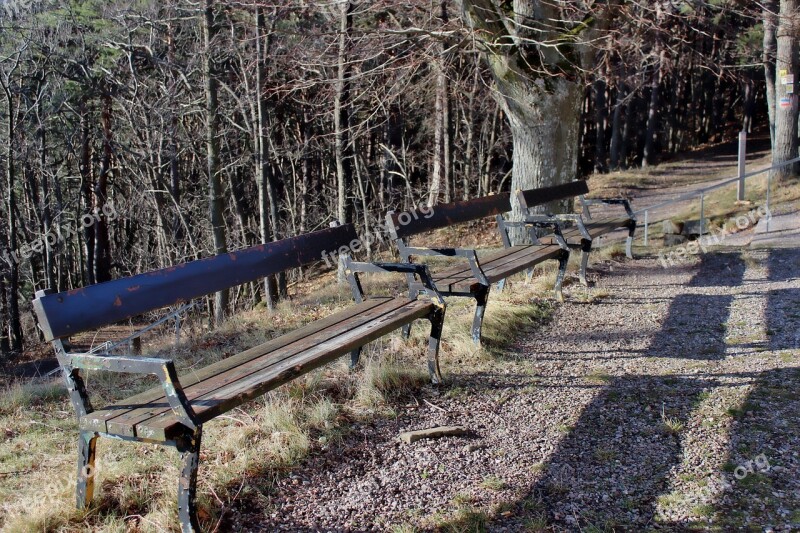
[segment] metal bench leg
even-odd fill
[[[77,508],[83,510],[88,508],[93,498],[95,473],[96,442],[98,437],[97,433],[81,431],[78,440],[78,468],[76,492]]]
[[[477,345],[481,345],[481,338],[482,324],[488,299],[489,291],[490,291],[489,287],[483,287],[475,294],[476,304],[477,302],[472,328],[472,336],[473,342]]]
[[[363,347],[359,347],[351,352],[350,370],[354,370],[358,366]]]
[[[506,284],[506,279],[503,279],[497,283],[497,288],[499,292],[503,292],[505,288]]]
[[[634,222],[629,228],[629,235],[627,239],[626,246],[626,256],[630,259],[634,259],[632,252],[632,248],[636,227]]]
[[[197,474],[198,472],[202,427],[198,426],[196,431],[178,442],[178,450],[181,455],[182,469],[178,489],[178,507],[182,533],[194,533],[200,531],[195,502]]]
[[[564,302],[564,299],[562,287],[563,282],[567,269],[569,258],[569,252],[564,251],[561,257],[559,257],[559,268],[555,284],[555,295],[556,299],[560,302]]]
[[[411,330],[413,322],[403,326],[402,331],[402,337],[406,340],[410,338]],[[409,290],[409,299],[415,299],[419,296],[419,291],[415,290]]]
[[[588,282],[586,277],[586,273],[588,266],[589,261],[589,257],[591,250],[591,245],[583,248],[582,251],[581,263],[579,272],[579,276],[581,284],[588,287]]]
[[[534,269],[532,268],[530,268],[525,271],[526,273],[526,284],[530,284],[534,274]]]
[[[437,385],[442,383],[442,378],[439,366],[438,355],[444,321],[444,309],[439,309],[429,316],[431,324],[431,331],[429,339],[428,356],[428,368],[432,383]]]

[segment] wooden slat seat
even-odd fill
[[[475,343],[480,343],[482,324],[491,285],[497,283],[501,290],[507,278],[521,271],[530,271],[536,265],[548,260],[559,260],[559,272],[555,286],[556,297],[562,300],[561,285],[567,265],[569,249],[565,242],[550,245],[542,243],[512,246],[508,231],[512,224],[504,221],[503,214],[511,211],[511,197],[508,192],[469,200],[438,205],[402,213],[388,212],[387,217],[387,229],[393,238],[404,261],[411,262],[413,257],[426,256],[444,256],[458,259],[458,264],[434,271],[432,277],[438,291],[447,296],[471,297],[476,299],[476,307],[472,330],[472,336]],[[495,216],[505,250],[490,252],[457,248],[422,248],[408,245],[407,240],[411,237],[439,229],[483,219]],[[522,223],[523,228],[531,233],[538,225]],[[551,223],[554,232],[560,233],[560,226]]]
[[[406,298],[379,297],[373,298],[316,322],[199,370],[181,375],[180,381],[199,422],[206,422],[291,380],[295,377],[325,364],[413,320],[427,316],[432,311],[433,305],[430,300],[413,300]],[[81,429],[158,441],[173,439],[183,431],[183,426],[172,411],[162,388],[157,387],[92,413],[81,421]]]
[[[585,227],[590,235],[593,239],[607,234],[624,227],[629,223],[630,219],[626,217],[619,217],[617,218],[603,219],[596,221],[588,222],[584,222]],[[569,245],[580,245],[583,238],[580,231],[577,227],[573,226],[568,228],[564,228],[562,232]],[[555,240],[553,236],[540,237],[540,241],[550,244],[555,244]]]
[[[528,269],[531,264],[537,264],[549,259],[558,259],[562,252],[561,248],[556,244],[548,246],[528,245],[514,246],[480,257],[480,264],[490,283],[495,283]],[[433,278],[440,291],[451,292],[473,292],[479,288],[481,282],[476,279],[468,266],[459,265],[433,273]]]

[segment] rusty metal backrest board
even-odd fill
[[[560,185],[534,189],[522,190],[517,190],[517,196],[521,206],[526,209],[556,201],[572,198],[589,193],[587,182],[583,180],[580,180]]]
[[[423,208],[400,213],[392,212],[387,213],[387,228],[394,239],[405,238],[413,235],[508,212],[511,210],[510,193],[503,193],[495,195],[487,196],[470,200],[437,205],[430,208]]]
[[[46,340],[50,341],[118,322],[150,311],[177,304],[256,280],[287,270],[319,261],[328,255],[335,254],[343,247],[349,247],[358,238],[354,227],[348,224],[217,256],[189,262],[163,269],[56,294],[38,293],[33,305]]]

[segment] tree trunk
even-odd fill
[[[10,82],[2,82],[8,115],[7,119],[5,165],[7,196],[6,206],[7,214],[9,271],[6,295],[6,305],[8,317],[8,337],[10,344],[10,355],[21,354],[23,347],[23,336],[21,324],[19,305],[19,268],[17,235],[16,172],[14,161],[15,116],[14,99],[11,91]]]
[[[596,132],[595,141],[595,153],[594,170],[598,173],[604,173],[608,172],[608,166],[606,161],[607,155],[606,131],[608,120],[608,110],[606,100],[606,93],[607,85],[604,77],[599,77],[594,84],[595,116],[595,128]]]
[[[784,85],[779,78],[784,71],[788,74],[797,78],[800,74],[798,70],[798,17],[798,0],[781,0],[780,13],[777,29],[776,81],[781,83],[776,85],[776,99],[778,103],[775,110],[775,138],[773,150],[773,165],[779,164],[794,159],[798,157],[798,113],[800,109],[798,96],[794,91],[790,92],[791,86]],[[800,165],[795,163],[775,172],[780,179],[796,178],[800,169]]]
[[[39,119],[39,129],[38,133],[40,144],[40,154],[41,188],[42,196],[40,208],[42,214],[43,226],[43,231],[46,238],[54,232],[53,227],[52,212],[50,206],[50,184],[47,169],[46,170],[48,149],[47,144],[46,126],[40,116]],[[55,250],[46,239],[45,258],[45,264],[44,264],[47,287],[55,290],[57,287],[55,273]]]
[[[302,150],[302,169],[300,209],[300,222],[299,231],[301,234],[307,232],[308,228],[308,206],[310,198],[312,170],[311,141],[313,136],[312,131],[313,126],[307,112],[303,112],[301,116],[302,120],[301,124]]]
[[[448,58],[446,54],[451,44],[445,39],[441,44],[438,63],[439,71],[439,80],[437,80],[437,88],[440,93],[441,99],[441,178],[445,185],[444,198],[445,203],[450,203],[452,199],[451,171],[452,167],[451,149],[452,143],[451,108],[450,87],[448,75]],[[449,21],[448,4],[449,0],[441,0],[440,7],[441,11],[440,18],[442,26],[446,26]]]
[[[439,203],[442,182],[447,180],[445,170],[447,166],[444,160],[445,124],[445,114],[447,83],[446,74],[444,70],[443,59],[440,54],[435,66],[436,76],[435,107],[434,114],[435,125],[433,161],[429,193],[428,206],[431,207]]]
[[[775,141],[776,78],[777,28],[777,23],[778,19],[777,15],[779,7],[778,0],[764,0],[763,7],[763,26],[764,30],[763,49],[763,59],[766,82],[766,95],[769,119],[770,138],[774,148]]]
[[[110,269],[111,263],[109,244],[109,232],[106,218],[103,214],[107,199],[108,180],[112,164],[112,100],[110,95],[106,94],[102,98],[101,120],[103,135],[103,152],[98,180],[95,186],[93,198],[95,219],[94,260],[95,273],[94,278],[97,283],[102,283],[111,279]]]
[[[467,104],[466,119],[464,126],[466,130],[466,146],[464,156],[465,163],[464,167],[463,184],[463,201],[469,200],[470,196],[470,183],[472,179],[473,170],[474,150],[475,110],[474,110],[476,95],[479,89],[480,79],[480,69],[478,64],[474,64],[472,84]]]
[[[646,168],[654,163],[655,157],[658,127],[659,118],[660,94],[660,88],[663,75],[665,56],[665,52],[659,47],[657,66],[654,69],[651,85],[651,92],[646,129],[646,137],[642,161],[642,168]]]
[[[495,96],[507,116],[513,140],[512,190],[549,186],[565,183],[577,179],[581,107],[583,94],[582,63],[591,60],[595,55],[588,54],[582,32],[593,33],[592,26],[603,26],[609,11],[592,13],[591,24],[576,27],[565,21],[571,16],[561,3],[547,3],[534,0],[514,0],[513,13],[491,0],[461,0],[463,15],[477,37],[485,40],[479,42],[494,78]],[[512,197],[512,219],[521,220],[523,214],[516,197]],[[541,210],[558,211],[565,209],[564,205],[541,206]],[[552,47],[535,44],[549,41],[563,43]],[[521,241],[525,232],[517,231],[513,236],[515,241]],[[515,44],[498,49],[495,45],[502,42]],[[567,44],[562,39],[567,33],[572,37]]]
[[[223,189],[220,174],[220,161],[218,83],[216,76],[216,67],[213,55],[212,41],[216,33],[216,27],[213,0],[206,0],[205,7],[203,32],[205,53],[204,58],[205,89],[206,105],[206,129],[207,169],[209,184],[209,211],[215,254],[227,254],[227,243],[224,213],[224,206]],[[229,301],[229,290],[223,290],[215,294],[214,320],[218,326],[224,319]]]
[[[551,80],[549,90],[543,85],[523,83],[515,84],[499,83],[502,107],[508,119],[513,139],[514,162],[511,187],[513,191],[550,186],[568,182],[577,178],[581,97],[583,93],[580,85],[562,78]],[[514,219],[521,220],[524,215],[514,195],[512,202]],[[542,211],[562,212],[565,205],[548,205],[540,207]]]
[[[258,114],[257,120],[256,157],[256,169],[258,196],[259,224],[261,242],[265,244],[273,240],[270,221],[270,200],[273,195],[271,191],[273,178],[271,172],[269,146],[267,138],[268,114],[265,92],[266,70],[266,52],[267,44],[265,40],[267,31],[266,20],[262,7],[256,6],[256,51],[257,59],[256,86],[256,94]],[[267,306],[270,311],[274,310],[279,299],[279,292],[275,276],[269,276],[264,279],[264,287]]]
[[[10,338],[10,330],[8,321],[9,311],[8,307],[6,273],[0,274],[0,360],[4,361],[12,357]]]
[[[349,118],[350,94],[350,76],[351,70],[348,57],[349,41],[353,25],[354,4],[349,0],[344,0],[341,4],[340,23],[338,40],[337,77],[334,102],[335,154],[337,173],[337,217],[341,224],[352,222],[352,204],[349,195],[352,184],[352,161],[350,145],[350,122]]]
[[[89,123],[89,107],[81,101],[80,116],[81,138],[80,173],[81,177],[81,191],[83,199],[83,206],[82,215],[90,215],[93,203],[92,194],[94,183],[92,163],[91,134]],[[84,268],[87,278],[83,283],[91,285],[96,283],[94,264],[95,225],[83,226],[85,264]]]
[[[612,129],[610,145],[610,170],[619,170],[621,157],[621,147],[623,130],[624,126],[623,121],[623,109],[625,106],[625,99],[627,95],[627,88],[624,82],[620,81],[617,88],[616,101],[614,108],[612,120]]]

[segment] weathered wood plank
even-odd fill
[[[49,341],[122,321],[149,311],[185,302],[192,299],[263,278],[269,275],[323,260],[323,253],[333,252],[357,239],[354,227],[349,224],[246,249],[240,251],[181,264],[168,268],[56,294],[40,296],[34,300],[34,308],[45,337]]]
[[[399,435],[399,439],[406,444],[411,444],[417,441],[425,439],[430,439],[455,436],[462,436],[468,433],[464,426],[445,426],[421,430],[417,430],[404,432]]]

